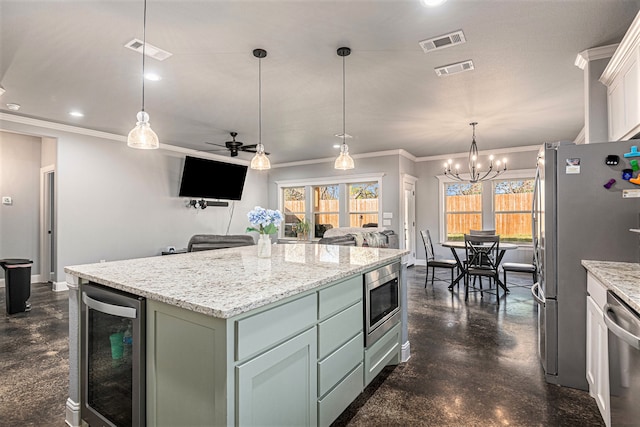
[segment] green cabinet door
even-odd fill
[[[276,347],[236,367],[236,381],[237,409],[236,426],[315,426],[317,418],[316,396],[317,384],[317,329],[313,327]]]

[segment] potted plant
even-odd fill
[[[308,240],[309,236],[310,226],[310,222],[303,218],[295,225],[295,228],[297,235],[298,240]]]

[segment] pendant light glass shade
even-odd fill
[[[270,162],[265,152],[264,146],[261,141],[261,59],[267,56],[266,50],[260,49],[254,49],[253,54],[259,61],[259,140],[256,146],[256,153],[251,161],[250,168],[254,170],[267,170],[271,168]]]
[[[155,132],[151,129],[149,121],[149,116],[144,110],[144,101],[145,67],[146,45],[146,0],[144,0],[143,27],[142,65],[142,108],[137,114],[137,122],[135,127],[129,132],[127,140],[127,145],[132,148],[143,149],[155,149],[159,148],[159,142],[158,137]]]
[[[348,152],[348,145],[343,142],[341,147],[341,151],[339,156],[336,160],[334,164],[334,168],[342,170],[354,169],[355,165],[354,166],[354,161],[350,156]]]
[[[127,140],[127,145],[132,148],[143,149],[155,149],[159,148],[159,141],[155,132],[151,129],[149,121],[149,115],[143,111],[137,112],[137,123],[134,129],[129,132]]]
[[[264,151],[264,147],[262,143],[258,143],[256,149],[256,154],[251,161],[250,168],[256,170],[266,170],[271,168],[270,162]]]
[[[343,138],[340,154],[334,164],[334,169],[344,170],[353,169],[355,166],[354,161],[349,154],[348,147],[346,143],[346,137],[347,135],[345,129],[346,117],[345,98],[345,57],[349,55],[351,51],[349,47],[342,47],[337,50],[338,56],[341,56],[343,61],[343,125],[342,140]]]

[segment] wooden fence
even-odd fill
[[[350,226],[354,227],[358,227],[368,223],[378,223],[378,219],[379,199],[349,199],[349,212],[372,212],[361,214],[357,213],[349,215]],[[316,211],[327,212],[314,214],[314,224],[330,224],[334,227],[339,227],[339,200],[319,200],[319,205]],[[286,217],[294,211],[296,219],[289,217],[285,219],[286,223],[292,224],[304,218],[305,206],[305,201],[293,200],[295,201],[285,201],[284,205]]]
[[[501,235],[502,240],[521,241],[530,241],[532,228],[531,211],[533,193],[500,194],[494,195],[495,226],[497,234]],[[447,240],[462,240],[463,236],[470,229],[482,229],[482,195],[467,195],[463,196],[446,196],[446,211],[453,214],[447,215]],[[506,212],[521,212],[523,213],[499,213]],[[454,212],[467,212],[456,214]]]

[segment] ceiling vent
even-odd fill
[[[146,42],[145,52],[146,56],[150,57],[159,61],[163,61],[173,55],[171,53],[156,47]],[[125,44],[125,47],[135,51],[142,54],[143,50],[143,41],[138,39],[134,39],[129,42]]]
[[[452,64],[440,67],[434,69],[437,75],[440,77],[446,76],[463,72],[468,71],[474,70],[474,66],[472,60],[469,60],[461,62]]]
[[[462,30],[459,30],[454,32],[429,39],[425,40],[419,42],[419,44],[426,54],[427,53],[436,50],[442,49],[456,45],[461,44],[466,42],[464,34]]]

